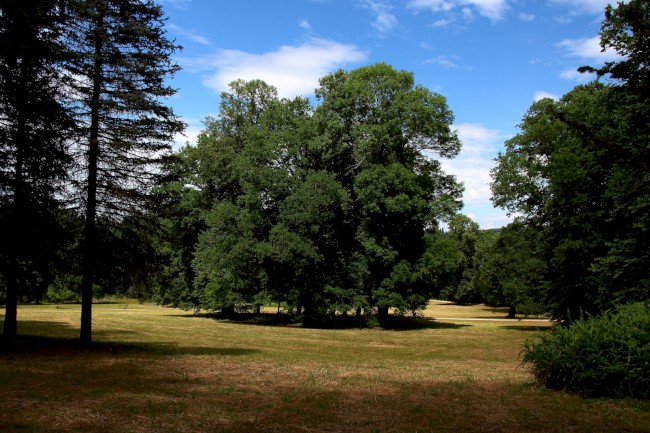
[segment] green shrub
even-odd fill
[[[67,274],[63,275],[57,276],[49,286],[46,293],[46,300],[52,303],[77,303],[81,302],[81,277]]]
[[[650,398],[650,305],[641,303],[620,306],[618,310],[600,317],[585,319],[575,322],[567,328],[558,326],[526,342],[524,352],[523,363],[532,365],[532,371],[539,382],[552,389],[562,389],[593,397],[605,396],[612,397],[631,397],[645,399]]]

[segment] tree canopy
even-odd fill
[[[558,319],[575,320],[585,313],[598,314],[620,303],[648,299],[650,292],[649,266],[650,190],[648,142],[650,121],[647,91],[647,59],[648,2],[632,1],[608,8],[601,32],[603,48],[613,48],[624,57],[619,61],[608,63],[597,72],[614,80],[608,84],[595,82],[577,87],[557,101],[545,99],[533,104],[520,126],[521,132],[506,143],[506,151],[499,155],[493,174],[493,203],[520,215],[521,221],[540,234],[541,258],[548,265],[541,289],[546,307]]]
[[[431,153],[450,158],[458,153],[461,144],[450,127],[453,118],[443,97],[415,84],[412,75],[381,63],[348,72],[338,71],[322,78],[316,93],[319,102],[314,108],[305,98],[279,99],[274,88],[261,81],[235,81],[222,97],[219,117],[206,120],[206,129],[200,136],[196,147],[184,148],[182,165],[189,170],[180,196],[189,197],[204,210],[196,221],[196,252],[192,260],[192,275],[184,279],[186,298],[200,307],[226,311],[254,306],[270,301],[281,302],[310,320],[353,311],[387,313],[389,306],[403,312],[415,311],[425,305],[431,290],[424,264],[427,231],[433,231],[459,209],[461,188],[453,176],[445,174]]]

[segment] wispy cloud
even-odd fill
[[[536,18],[537,17],[533,14],[531,14],[522,12],[520,13],[519,14],[519,18],[521,21],[528,22],[534,21]]]
[[[184,29],[177,25],[171,23],[166,26],[172,33],[178,36],[192,41],[199,44],[208,46],[211,45],[210,40],[206,37],[198,33]]]
[[[597,61],[611,61],[621,57],[617,53],[611,50],[602,51],[600,44],[600,37],[597,36],[592,38],[572,39],[564,39],[556,45],[564,50],[565,50],[568,55],[575,57]]]
[[[183,10],[188,9],[192,0],[160,0],[160,3],[165,6],[172,6]]]
[[[498,21],[503,18],[508,8],[507,0],[409,0],[407,7],[417,10],[430,10],[435,13],[445,12],[449,12],[460,7],[463,14],[467,17],[473,14],[474,9],[480,15],[488,18],[493,21]]]
[[[310,31],[312,29],[311,25],[308,20],[304,19],[300,20],[299,20],[298,24],[300,28]]]
[[[188,143],[195,145],[199,134],[205,128],[201,120],[190,118],[184,117],[180,119],[186,123],[187,127],[183,133],[177,133],[174,137],[174,148],[178,149],[182,147]]]
[[[572,81],[581,82],[583,83],[591,80],[594,78],[594,74],[588,73],[584,73],[578,72],[577,68],[573,68],[567,69],[561,72],[559,76],[564,79]]]
[[[469,123],[463,123],[452,126],[457,130],[463,145],[460,155],[456,158],[450,160],[446,159],[440,160],[445,173],[453,174],[464,184],[465,188],[463,199],[465,205],[464,212],[468,214],[483,214],[487,219],[476,220],[484,228],[503,226],[508,222],[504,212],[493,208],[490,201],[491,195],[490,185],[491,180],[490,171],[494,166],[494,159],[505,138],[502,133],[479,124]]]
[[[375,15],[375,20],[372,25],[379,31],[383,33],[388,32],[399,25],[398,21],[394,14],[391,12],[392,8],[391,4],[385,2],[370,0],[362,0],[361,5],[373,12]]]
[[[355,46],[317,38],[311,38],[301,45],[285,45],[274,51],[260,54],[236,50],[222,49],[213,55],[192,59],[186,59],[185,63],[205,74],[204,85],[218,92],[227,90],[229,83],[237,79],[251,80],[260,79],[277,88],[281,97],[293,97],[299,95],[311,95],[318,84],[318,79],[330,72],[346,65],[359,63],[367,59],[367,53]]]
[[[552,4],[564,6],[568,8],[570,13],[574,15],[583,15],[603,13],[607,4],[617,3],[615,1],[607,0],[549,0]]]
[[[441,19],[437,20],[429,26],[434,27],[447,27],[455,21],[452,19],[447,18],[445,19]]]
[[[559,96],[545,91],[536,91],[533,98],[534,101],[538,101],[545,98],[550,98],[555,100],[559,100]]]
[[[595,65],[610,61],[614,61],[622,57],[612,50],[602,51],[600,44],[600,36],[591,38],[573,39],[564,39],[556,45],[564,51],[567,56],[577,58],[583,62],[594,63]],[[579,64],[572,68],[566,69],[560,73],[560,78],[581,82],[592,80],[593,75],[585,73],[579,73],[576,69],[584,64]]]
[[[458,57],[454,56],[450,57],[444,55],[440,55],[433,58],[427,60],[426,63],[431,64],[435,64],[443,67],[448,69],[457,68],[460,66],[457,63]]]

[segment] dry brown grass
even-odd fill
[[[70,338],[77,338],[79,313],[78,306],[28,306],[19,308],[19,331],[24,337],[12,348],[0,352],[0,432],[489,432],[650,432],[650,411],[647,403],[631,400],[590,400],[533,386],[529,373],[518,365],[523,341],[545,323],[521,321],[504,322],[423,320],[420,327],[401,330],[361,329],[329,330],[306,329],[290,326],[266,326],[217,320],[150,305],[112,304],[95,306],[94,335],[97,344],[89,349],[78,348]],[[454,317],[471,318],[492,314],[483,307],[454,307]],[[438,312],[452,306],[433,305],[427,311],[427,316],[446,317]]]

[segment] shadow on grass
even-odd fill
[[[78,338],[78,329],[69,325],[58,322],[34,321],[22,321],[19,329],[27,329],[27,333],[20,334],[12,340],[7,340],[0,337],[0,354],[15,354],[19,353],[40,354],[53,354],[68,353],[72,355],[82,353],[108,353],[113,354],[142,352],[169,355],[206,355],[229,356],[241,356],[260,353],[260,350],[228,347],[187,346],[166,342],[149,342],[143,341],[117,342],[109,341],[120,335],[136,335],[136,332],[122,330],[93,332],[93,342],[89,345],[82,344]]]
[[[550,326],[523,325],[522,326],[510,325],[506,325],[504,326],[500,326],[500,328],[509,330],[530,332],[539,332],[546,331],[550,329]]]
[[[376,323],[376,317],[370,316],[347,316],[325,317],[321,318],[317,317],[303,318],[302,322],[290,314],[276,313],[240,313],[224,315],[220,313],[202,313],[198,314],[190,314],[180,317],[191,318],[203,318],[223,322],[230,322],[244,325],[259,326],[292,327],[299,327],[311,329],[339,329],[343,330],[352,329],[367,329],[372,328],[399,331],[405,331],[427,329],[459,329],[471,326],[467,324],[457,324],[439,321],[431,318],[390,316],[380,323]]]
[[[54,360],[37,360],[33,363],[12,362],[7,364],[3,389],[8,397],[0,414],[0,429],[7,432],[54,433],[65,431],[81,431],[92,433],[133,430],[134,425],[145,426],[148,431],[178,431],[250,433],[269,432],[335,432],[440,431],[524,433],[563,433],[567,431],[623,431],[633,433],[647,433],[647,404],[629,400],[611,401],[591,401],[554,391],[541,390],[529,383],[488,382],[466,379],[414,382],[406,380],[383,380],[380,390],[361,381],[351,384],[331,382],[332,378],[313,375],[314,381],[304,381],[304,369],[287,370],[285,376],[277,377],[277,370],[247,373],[245,364],[235,369],[226,368],[215,373],[201,370],[201,366],[158,359],[152,361],[156,368],[145,367],[140,358],[111,363],[111,375],[105,372],[106,365],[92,358],[82,356],[71,364]],[[24,408],[38,408],[28,412]]]

